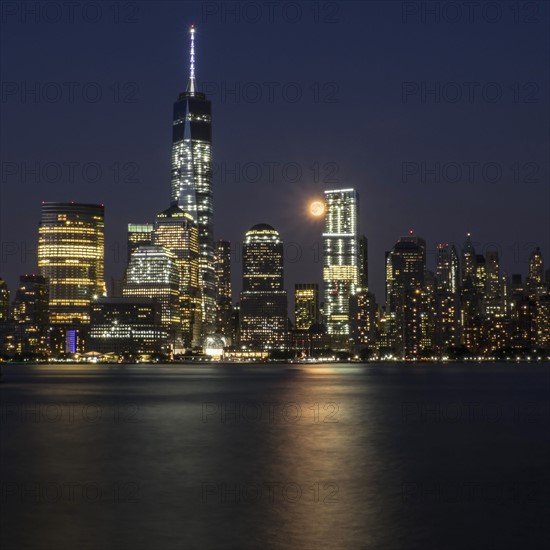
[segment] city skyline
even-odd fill
[[[413,37],[423,29],[415,22],[403,23],[400,14],[373,4],[369,6],[345,5],[338,22],[315,24],[304,16],[298,27],[320,47],[327,67],[302,63],[309,54],[292,36],[281,44],[281,59],[276,55],[269,71],[250,72],[276,37],[274,26],[237,24],[198,12],[183,19],[197,22],[197,86],[209,95],[215,120],[213,145],[216,222],[214,238],[228,240],[236,247],[246,230],[255,224],[265,222],[277,228],[288,248],[286,270],[288,286],[304,281],[321,283],[319,226],[303,213],[308,202],[328,189],[354,187],[362,197],[361,225],[370,242],[370,287],[379,298],[385,288],[383,255],[397,237],[412,229],[427,240],[428,261],[433,264],[436,243],[447,242],[459,247],[469,231],[479,251],[498,244],[502,266],[507,273],[525,273],[530,250],[539,245],[545,258],[550,258],[550,239],[544,209],[549,200],[546,156],[540,152],[547,113],[546,103],[517,101],[507,85],[535,81],[543,65],[530,58],[515,69],[513,81],[499,79],[498,66],[491,78],[500,82],[505,94],[497,105],[422,101],[414,95],[405,103],[402,97],[403,82],[469,80],[482,82],[473,52],[475,42],[463,47],[462,74],[450,75],[437,70],[421,72],[415,55],[410,71],[397,71],[387,82],[380,78],[386,51],[401,50],[403,38]],[[163,62],[152,68],[128,25],[117,27],[130,41],[121,51],[129,62],[111,81],[138,83],[137,103],[114,101],[103,80],[103,102],[34,102],[31,96],[7,95],[3,131],[2,232],[3,250],[2,273],[13,293],[20,274],[35,271],[34,238],[36,213],[42,200],[106,203],[106,282],[121,277],[125,262],[126,223],[151,223],[157,213],[167,208],[166,198],[170,192],[170,104],[187,85],[189,66],[188,30],[176,16],[178,8],[165,5],[156,13],[145,12],[152,31],[163,24],[166,48],[160,39]],[[355,53],[342,31],[360,12],[374,40],[386,41],[374,24],[395,16],[405,35],[387,49],[378,49],[380,58],[371,62],[372,77],[359,74],[356,84],[348,76]],[[304,97],[298,102],[284,101],[279,94],[271,104],[265,94],[260,102],[222,94],[222,84],[271,82],[298,82]],[[24,122],[29,115],[38,121],[38,136],[53,115],[60,128],[51,142],[31,138],[24,154],[14,115]],[[76,131],[70,114],[81,107],[82,122],[95,137],[96,147],[84,149],[71,137]],[[494,41],[507,51],[504,39],[528,31],[504,19],[494,30]],[[356,138],[351,149],[344,144],[342,115],[349,107],[356,110],[355,122],[344,126]],[[482,110],[475,135],[460,120],[466,109]],[[138,58],[150,68],[158,83],[153,90],[136,70]],[[29,81],[11,58],[5,66],[7,77],[18,83]],[[85,163],[98,163],[104,176],[91,183],[93,174],[82,178],[81,169]],[[490,170],[483,176],[481,168],[494,161],[504,170],[500,180],[491,184]],[[240,293],[240,259],[232,260],[233,299]],[[221,65],[216,54],[221,43],[233,46],[238,58],[227,58]],[[13,217],[8,206],[20,202],[25,188],[26,217]],[[49,184],[42,173],[48,161],[61,168],[61,176],[49,175]],[[318,140],[320,112],[329,129],[329,139]],[[137,113],[146,130],[139,139],[131,131]],[[52,59],[50,81],[65,81],[63,73]],[[431,140],[422,147],[415,145],[429,131],[440,136],[440,144]],[[102,143],[93,118],[102,113],[110,118],[101,127]],[[337,34],[325,45],[319,44],[320,34],[328,29]],[[396,146],[380,123],[380,108],[396,141]],[[106,42],[119,41],[105,21]],[[33,170],[38,161],[40,184],[23,170]],[[443,25],[427,28],[432,39],[444,31]],[[63,163],[77,162],[73,181]],[[439,184],[428,171],[438,163],[440,167]],[[538,26],[530,26],[530,41],[539,41]],[[80,72],[79,82],[95,81],[92,73]],[[465,163],[477,163],[472,184]],[[301,62],[289,63],[285,54],[292,50]],[[329,81],[339,86],[331,103]],[[23,26],[21,37],[33,41],[41,35],[27,37],[28,28]],[[41,75],[35,62],[25,58],[25,64]],[[531,181],[529,161],[539,169]],[[335,68],[336,59],[347,59],[343,69]],[[462,180],[455,182],[456,164],[462,171]],[[295,164],[303,175],[293,183]],[[272,180],[266,166],[277,163]],[[513,136],[504,130],[504,122],[516,130]],[[75,39],[76,52],[87,34]],[[452,134],[436,122],[441,116]],[[428,47],[413,43],[415,53]],[[261,176],[244,169],[259,167]],[[321,96],[313,98],[317,81]],[[238,183],[231,175],[237,165]],[[536,97],[543,98],[543,82]],[[529,135],[528,143],[516,136]],[[97,54],[86,50],[88,60]],[[517,200],[519,189],[525,200]],[[255,48],[246,48],[254,40]]]

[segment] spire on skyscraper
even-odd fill
[[[190,68],[189,79],[188,83],[187,90],[190,94],[194,94],[196,92],[195,69],[195,55],[194,38],[196,30],[194,25],[191,25],[190,30],[190,37],[191,41],[190,48]]]

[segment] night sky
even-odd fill
[[[197,81],[213,102],[215,237],[240,243],[245,231],[256,223],[269,223],[279,230],[287,246],[286,285],[290,294],[295,282],[321,281],[320,236],[323,224],[307,216],[306,204],[330,188],[355,187],[361,195],[361,230],[369,237],[371,290],[384,302],[384,251],[411,229],[427,240],[429,264],[433,266],[435,243],[454,242],[460,250],[468,230],[479,252],[498,247],[505,272],[526,274],[529,255],[534,246],[541,246],[547,269],[550,263],[549,112],[549,3],[479,2],[471,15],[464,2],[453,2],[454,11],[439,2],[315,2],[291,3],[245,2],[107,2],[78,4],[72,14],[63,2],[47,2],[49,10],[33,16],[34,2],[2,3],[1,55],[1,275],[14,291],[19,274],[36,271],[36,243],[41,201],[76,201],[106,204],[106,281],[121,275],[125,265],[126,223],[145,223],[169,206],[172,106],[188,77],[188,26],[197,24]],[[240,257],[234,256],[234,299],[240,289]],[[439,163],[442,175],[421,174],[423,162],[427,170]],[[427,6],[440,10],[425,22],[420,11]],[[22,171],[38,167],[40,181]],[[420,92],[435,87],[440,97]],[[39,95],[23,94],[25,88],[36,88]],[[227,8],[237,7],[239,22]]]

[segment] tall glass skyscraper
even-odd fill
[[[211,111],[211,103],[202,92],[197,91],[195,76],[195,52],[194,48],[195,30],[194,26],[190,28],[191,44],[191,60],[189,80],[186,91],[181,93],[174,104],[173,117],[171,195],[171,203],[176,203],[183,211],[191,214],[198,225],[200,254],[199,268],[202,292],[202,310],[203,334],[213,333],[215,329],[216,307],[216,297],[214,259],[213,216],[213,199]]]
[[[43,202],[42,207],[41,219],[39,227],[38,256],[38,265],[41,275],[47,278],[49,286],[50,320],[51,324],[68,324],[78,321],[88,323],[90,319],[89,306],[94,296],[105,294],[104,269],[104,205],[69,203]]]
[[[359,214],[359,195],[354,189],[342,189],[325,191],[325,201],[326,205],[325,222],[323,237],[323,263],[324,299],[325,316],[327,331],[332,336],[349,337],[350,333],[349,312],[349,305],[350,297],[355,294],[359,284],[360,273]]]

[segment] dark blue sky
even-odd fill
[[[440,241],[461,244],[468,230],[481,251],[498,246],[505,271],[525,273],[530,250],[537,244],[550,265],[549,112],[549,3],[479,2],[468,13],[468,2],[277,2],[272,8],[270,2],[108,2],[78,4],[72,12],[64,2],[45,2],[49,7],[33,14],[35,2],[3,2],[1,18],[1,223],[2,261],[0,273],[14,290],[19,273],[35,271],[37,227],[41,200],[100,202],[106,204],[106,278],[121,276],[124,265],[126,223],[148,222],[169,203],[172,103],[185,86],[188,73],[188,25],[197,24],[197,78],[213,101],[216,237],[240,242],[245,231],[258,222],[270,223],[280,231],[287,246],[286,281],[289,291],[295,282],[320,281],[322,268],[319,254],[321,225],[305,216],[305,204],[328,188],[355,187],[361,195],[361,228],[370,240],[370,283],[380,302],[384,300],[384,251],[411,228],[427,240],[430,250]],[[240,263],[235,259],[234,288],[240,290]],[[439,166],[439,178],[423,171]],[[40,178],[23,171],[38,168]],[[421,12],[427,7],[435,9],[435,15]]]

